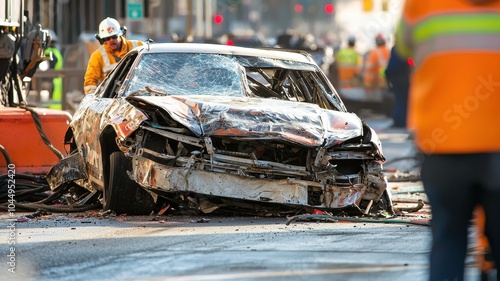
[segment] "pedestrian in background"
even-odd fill
[[[60,51],[57,47],[57,39],[52,37],[48,47],[45,50],[45,55],[50,56],[53,59],[49,61],[49,68],[56,70],[63,70],[63,57]],[[52,89],[50,99],[53,101],[49,104],[49,108],[58,109],[62,109],[62,104],[63,86],[62,77],[56,77],[52,79]]]
[[[410,86],[411,58],[406,59],[399,56],[394,47],[392,47],[388,64],[385,73],[388,87],[390,91],[392,91],[394,99],[394,106],[392,111],[393,127],[398,128],[406,128],[407,114],[408,98],[409,86]]]
[[[430,257],[430,280],[463,280],[468,241],[468,232],[474,209],[478,204],[483,206],[485,214],[485,233],[490,243],[494,263],[500,265],[500,131],[496,122],[500,105],[500,12],[500,0],[407,0],[396,36],[397,51],[404,57],[413,57],[415,64],[411,77],[408,119],[409,129],[413,131],[418,148],[423,152],[422,181],[432,209],[432,245]],[[497,280],[500,280],[500,270],[497,270]]]
[[[349,36],[347,42],[347,46],[339,50],[335,55],[335,59],[336,65],[338,69],[339,80],[339,84],[340,88],[347,88],[356,87],[360,86],[360,79],[361,73],[360,73],[362,61],[360,55],[355,48],[356,40],[354,36]]]
[[[374,91],[387,91],[387,85],[385,77],[385,71],[390,55],[390,51],[386,45],[386,41],[385,37],[381,34],[376,34],[375,40],[376,48],[370,51],[368,55],[366,60],[365,67],[363,75],[365,91],[366,91],[368,96],[374,96]]]
[[[109,17],[100,22],[99,28],[99,32],[96,36],[102,46],[92,53],[90,58],[88,64],[84,79],[84,90],[85,94],[93,92],[97,87],[99,83],[103,81],[105,77],[127,53],[135,47],[143,45],[143,42],[135,40],[127,40],[125,37],[125,28],[120,26],[117,20]]]

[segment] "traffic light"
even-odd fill
[[[303,11],[303,5],[301,4],[295,4],[294,9],[295,12],[300,13]]]
[[[220,24],[222,23],[224,19],[222,15],[220,14],[216,14],[213,19],[215,24],[219,25]]]
[[[334,11],[334,5],[332,3],[328,3],[324,5],[324,9],[325,13],[330,14],[332,14]]]
[[[371,12],[373,9],[373,0],[363,0],[362,4],[363,6],[363,11],[366,12]]]

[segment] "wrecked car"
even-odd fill
[[[380,141],[375,132],[356,115],[348,112],[339,96],[325,75],[307,52],[279,49],[259,49],[230,46],[190,43],[168,43],[164,44],[149,44],[131,50],[119,63],[94,92],[85,96],[75,113],[64,141],[69,147],[69,155],[56,164],[46,177],[53,190],[69,181],[99,195],[105,210],[111,209],[117,213],[148,214],[161,204],[167,204],[178,210],[194,210],[201,213],[210,213],[219,211],[252,212],[264,214],[280,214],[290,212],[320,210],[336,213],[363,214],[392,213],[392,202],[381,166],[384,160]]]

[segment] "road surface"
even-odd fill
[[[73,214],[51,214],[27,220],[24,216],[30,213],[14,212],[12,217],[7,213],[0,213],[0,244],[2,256],[0,280],[196,280],[385,280],[402,280],[415,281],[426,280],[428,266],[427,259],[431,237],[430,227],[412,222],[428,222],[431,217],[427,206],[422,210],[391,221],[381,222],[318,221],[300,220],[289,223],[285,217],[222,217],[200,216],[108,216],[98,211]],[[389,129],[387,119],[373,118],[368,121],[379,133],[388,159],[401,154],[409,148],[407,132]],[[391,183],[390,187],[396,200],[425,198],[425,194],[405,194],[405,190],[422,189],[420,183]],[[467,280],[476,280],[479,272],[473,266],[473,257],[468,258]],[[405,206],[399,202],[396,207]]]

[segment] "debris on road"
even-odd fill
[[[323,221],[334,222],[345,221],[354,222],[377,223],[385,223],[408,224],[412,224],[426,226],[430,226],[430,222],[429,219],[414,220],[394,219],[389,218],[389,219],[370,218],[348,217],[333,216],[325,214],[323,215],[315,214],[307,214],[305,215],[300,215],[289,217],[287,217],[286,224],[287,225],[294,221]]]

